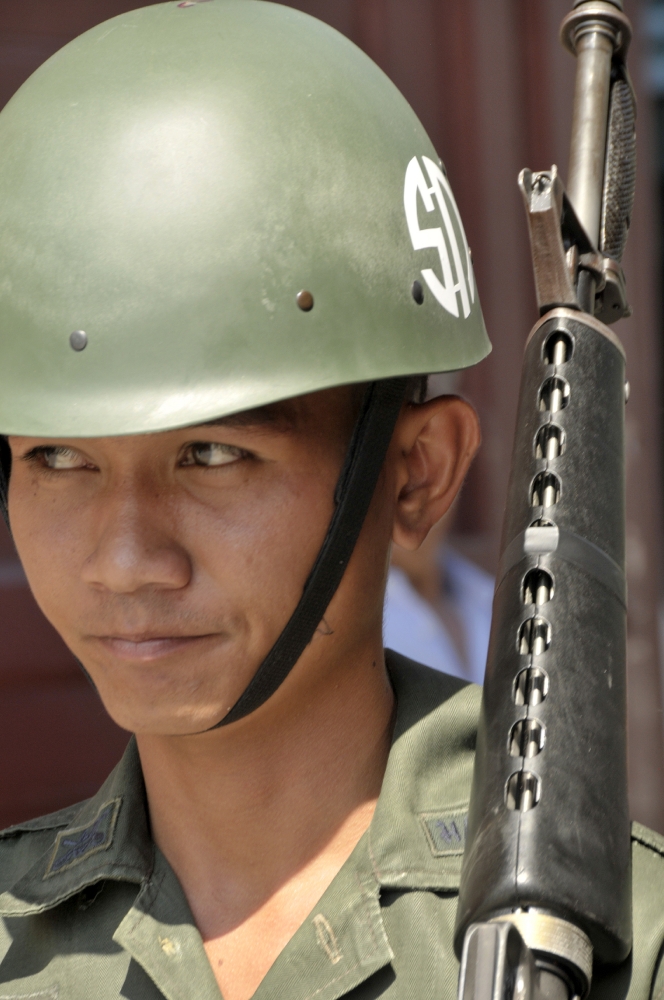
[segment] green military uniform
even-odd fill
[[[324,895],[272,966],[255,994],[256,1000],[332,1000],[345,996],[357,1000],[381,997],[391,1000],[448,1000],[455,996],[458,968],[452,945],[480,690],[389,652],[388,665],[398,704],[395,733],[381,793],[371,826]],[[183,891],[168,863],[151,839],[139,758],[133,739],[120,763],[93,800],[10,829],[0,838],[0,1000],[23,998],[57,1000],[160,1000],[219,1000],[220,994]],[[634,951],[627,964],[605,976],[597,969],[592,996],[597,1000],[660,1000],[664,994],[664,970],[658,972],[664,936],[664,839],[635,824],[633,831],[634,893]]]
[[[410,376],[454,370],[479,362],[489,351],[469,248],[444,168],[419,120],[384,74],[347,40],[323,24],[281,4],[249,0],[170,0],[111,19],[61,49],[24,84],[0,115],[0,513],[6,517],[11,464],[5,434],[59,438],[149,433],[192,425],[331,386],[370,383],[337,491],[328,535],[288,626],[225,722],[260,705],[297,660],[325,611],[361,526]],[[261,983],[256,998],[331,1000],[338,997],[444,1000],[455,997],[458,968],[452,947],[480,692],[390,654],[389,665],[398,704],[395,737],[372,827]],[[220,994],[182,888],[150,836],[140,764],[134,743],[94,800],[0,835],[0,998],[219,1000]],[[664,984],[657,967],[664,934],[664,840],[637,827],[634,836],[634,947],[632,961],[594,982],[595,998],[660,1000]]]

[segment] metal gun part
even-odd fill
[[[626,640],[624,408],[626,400],[625,355],[619,340],[605,324],[629,313],[621,262],[635,194],[635,102],[624,60],[632,32],[619,0],[577,0],[562,26],[562,41],[578,60],[567,194],[556,168],[538,173],[523,171],[519,179],[527,210],[540,319],[528,339],[525,350],[507,506],[479,728],[454,944],[461,959],[459,1000],[571,1000],[590,991],[593,957],[607,964],[622,962],[631,950],[631,865],[626,763]]]
[[[592,961],[592,950],[586,938],[570,925],[545,915],[524,913],[491,922],[471,925],[465,938],[458,1000],[566,1000],[570,996],[584,996],[589,986]],[[553,970],[535,956],[549,954],[553,948],[562,960],[560,967]]]

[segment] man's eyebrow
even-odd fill
[[[266,406],[244,411],[215,419],[204,423],[199,426],[206,426],[239,427],[244,428],[269,426],[285,430],[292,429],[295,423],[295,415],[286,404],[272,404]]]

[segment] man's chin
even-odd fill
[[[135,703],[129,707],[125,704],[114,705],[112,699],[106,700],[102,699],[105,709],[113,721],[121,728],[137,736],[162,737],[181,737],[201,735],[215,729],[232,708],[232,702],[217,703],[203,708],[199,706],[182,706],[170,711],[166,706],[155,707],[146,707],[143,711]]]
[[[246,671],[246,658],[242,658],[244,670],[234,669],[231,661],[225,656],[223,673],[227,673],[227,684],[218,665],[206,670],[186,669],[183,663],[179,670],[166,670],[151,662],[138,664],[117,663],[109,670],[107,663],[102,667],[97,663],[83,664],[108,714],[119,727],[132,733],[159,736],[183,736],[203,733],[216,728],[236,703],[253,677],[255,670]]]
[[[250,652],[244,642],[231,639],[226,633],[187,639],[147,637],[138,641],[125,637],[108,640],[88,639],[73,650],[89,676],[110,716],[119,727],[133,733],[160,736],[183,736],[203,733],[215,728],[233,707],[252,679],[262,659],[262,651]]]

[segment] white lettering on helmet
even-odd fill
[[[431,248],[438,249],[442,270],[442,281],[432,268],[423,269],[421,273],[429,288],[439,303],[455,317],[460,317],[459,298],[464,318],[469,317],[475,298],[475,287],[470,253],[459,214],[448,180],[438,164],[423,155],[422,161],[429,177],[428,182],[417,157],[412,158],[407,168],[404,191],[404,204],[408,226],[413,247],[416,251]],[[425,209],[430,214],[437,206],[444,225],[425,229],[420,228],[418,209],[418,193]]]

